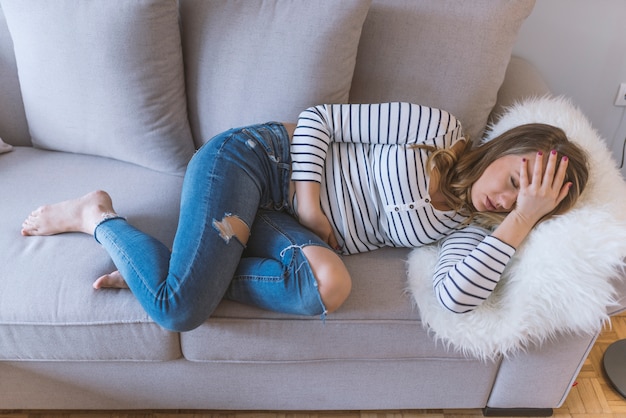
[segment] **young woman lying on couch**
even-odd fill
[[[351,292],[351,278],[339,255],[364,252],[387,246],[414,247],[440,241],[441,247],[433,285],[443,307],[462,314],[481,304],[491,293],[515,250],[539,221],[570,209],[584,188],[588,177],[586,155],[558,128],[540,123],[520,126],[476,147],[462,135],[461,123],[446,111],[407,103],[362,105],[321,105],[304,110],[295,127],[274,122],[230,130],[214,137],[195,154],[189,164],[183,185],[179,223],[172,249],[135,228],[115,212],[110,196],[105,191],[95,191],[79,198],[35,209],[22,225],[23,236],[57,234],[72,231],[91,233],[110,255],[119,271],[98,278],[93,287],[129,287],[151,317],[164,328],[184,332],[200,325],[210,316],[223,297],[275,311],[308,315],[324,315],[339,308]]]

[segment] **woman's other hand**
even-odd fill
[[[299,181],[295,183],[295,190],[297,198],[297,209],[298,219],[300,223],[311,230],[328,244],[332,249],[337,250],[341,249],[335,236],[331,225],[327,217],[321,209],[320,200],[320,183],[309,181]]]
[[[335,236],[330,222],[327,217],[320,208],[310,208],[302,209],[299,207],[298,212],[299,222],[312,231],[328,244],[332,249],[337,250],[341,249]]]

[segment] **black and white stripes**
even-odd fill
[[[487,235],[482,228],[470,226],[451,234],[442,241],[433,282],[436,295],[443,306],[456,313],[464,313],[473,309],[487,299],[496,286],[505,267],[515,251],[514,248],[492,236]]]
[[[427,157],[427,151],[406,146],[411,144],[424,143],[438,147],[452,146],[461,136],[461,124],[449,113],[437,109],[405,103],[389,103],[366,105],[323,105],[308,109],[301,114],[291,147],[293,162],[292,181],[316,181],[322,184],[322,208],[329,218],[346,254],[358,253],[386,246],[414,247],[434,242],[440,239],[464,219],[453,214],[435,211],[429,202],[428,181],[424,171]]]
[[[465,219],[456,213],[436,210],[430,202],[426,169],[427,151],[409,145],[414,144],[426,144],[439,148],[450,147],[462,137],[461,123],[446,111],[407,103],[321,105],[310,108],[301,113],[291,146],[292,162],[292,181],[315,181],[321,184],[321,204],[345,253],[354,254],[387,246],[416,247],[442,240],[442,250],[435,278],[435,287],[441,302],[453,312],[465,312],[480,304],[494,288],[510,255],[512,248],[488,235],[486,231],[476,227],[457,229]]]

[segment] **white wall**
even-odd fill
[[[514,48],[514,53],[532,62],[538,69],[554,93],[567,96],[588,116],[594,127],[606,140],[609,147],[613,152],[617,163],[621,163],[623,146],[626,139],[626,107],[618,107],[614,106],[619,84],[626,81],[626,0],[537,0],[535,8],[521,29],[518,40]],[[622,167],[622,174],[626,175],[626,167]]]

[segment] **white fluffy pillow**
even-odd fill
[[[408,261],[409,287],[419,308],[423,322],[429,327],[437,338],[468,355],[481,358],[494,358],[500,355],[509,355],[524,349],[530,344],[539,344],[561,333],[591,334],[599,332],[604,322],[608,320],[607,308],[616,302],[612,279],[625,277],[626,239],[626,186],[606,145],[583,114],[566,99],[546,97],[526,100],[509,108],[501,119],[488,129],[488,140],[511,128],[522,124],[535,122],[551,124],[562,128],[570,139],[588,151],[590,162],[590,178],[587,187],[573,209],[561,216],[547,220],[534,229],[516,253],[497,288],[484,304],[472,312],[462,315],[454,314],[442,308],[436,300],[432,286],[432,275],[438,249],[433,246],[413,250]]]
[[[35,147],[115,158],[164,172],[183,173],[194,150],[187,114],[180,32],[178,21],[178,2],[174,0],[117,0],[95,1],[67,0],[44,1],[32,0],[0,0],[13,41],[22,95],[32,142]]]

